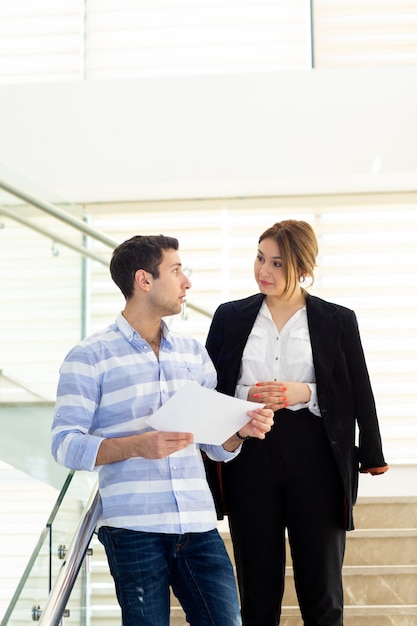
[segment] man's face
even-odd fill
[[[157,279],[151,278],[152,289],[151,294],[151,301],[152,305],[161,317],[177,314],[181,311],[181,307],[186,295],[186,291],[191,287],[191,283],[184,273],[179,255],[175,249],[163,250],[163,256],[161,264],[159,266],[159,276]]]

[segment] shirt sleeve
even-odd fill
[[[316,383],[306,383],[309,387],[311,392],[311,396],[309,402],[305,404],[310,411],[310,412],[317,416],[321,417],[321,414],[318,403],[317,388],[317,387]]]
[[[203,444],[200,447],[207,455],[211,460],[216,461],[222,461],[227,462],[231,460],[236,457],[239,453],[242,447],[241,444],[234,452],[230,452],[224,449],[223,446]]]
[[[90,364],[85,350],[80,347],[75,347],[69,354],[61,367],[51,434],[52,434],[52,454],[58,463],[70,469],[87,471],[95,469],[95,463],[99,447],[103,438],[90,433],[99,395],[99,385],[94,365]]]
[[[247,400],[248,398],[248,394],[250,387],[250,386],[242,384],[238,384],[236,387],[235,393],[235,397],[240,399]]]

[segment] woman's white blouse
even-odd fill
[[[257,382],[274,381],[302,382],[308,384],[311,390],[310,402],[289,406],[288,409],[293,410],[308,408],[314,415],[321,416],[317,400],[316,382],[307,317],[306,306],[299,310],[290,318],[280,332],[278,332],[266,302],[263,302],[248,339],[244,351],[235,396],[247,400],[248,389]]]

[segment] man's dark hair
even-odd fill
[[[119,288],[127,300],[133,296],[134,287],[134,277],[137,270],[142,269],[150,273],[154,279],[159,277],[159,266],[162,260],[164,250],[178,250],[179,244],[178,240],[172,237],[168,237],[161,234],[145,236],[137,235],[125,241],[114,250],[110,264],[110,271],[112,279]]]

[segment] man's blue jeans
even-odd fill
[[[111,573],[115,582],[116,592],[122,611],[123,626],[169,626],[170,614],[170,586],[183,608],[188,622],[193,626],[241,626],[241,620],[236,586],[233,569],[223,542],[217,530],[201,533],[191,533],[180,535],[140,532],[108,527],[101,527],[97,536],[105,548]]]

